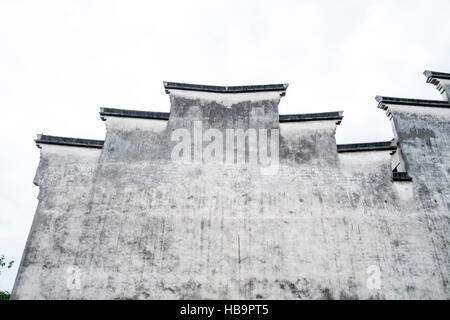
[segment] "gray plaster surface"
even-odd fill
[[[169,94],[171,105],[169,120],[137,119],[104,115],[107,131],[103,149],[41,144],[41,159],[35,180],[40,189],[38,207],[13,291],[13,299],[359,299],[450,299],[450,253],[449,136],[450,109],[400,106],[388,106],[398,144],[402,151],[412,182],[393,182],[391,168],[391,150],[377,150],[345,153],[338,153],[335,140],[336,120],[279,123],[278,109],[281,92],[229,94],[194,92],[171,90]],[[169,138],[177,127],[192,130],[194,121],[201,121],[204,129],[215,128],[223,132],[227,129],[263,128],[280,130],[280,165],[276,175],[262,175],[257,165],[247,163],[231,166],[197,163],[185,164],[173,162],[170,155],[175,142]],[[378,266],[382,285],[376,290],[367,285],[369,266]]]

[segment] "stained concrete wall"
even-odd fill
[[[76,263],[76,259],[83,253],[79,249],[85,239],[82,231],[89,226],[84,226],[82,218],[89,210],[93,189],[93,183],[101,151],[97,149],[52,145],[42,145],[40,161],[34,182],[39,188],[38,198],[39,202],[16,279],[13,298],[33,299],[58,298],[69,298],[73,297],[67,285],[70,268]],[[59,288],[62,292],[56,292],[55,288]]]
[[[449,142],[449,109],[392,107],[394,129],[402,149],[412,182],[392,182],[389,151],[370,151],[337,154],[335,137],[336,120],[283,123],[278,122],[279,92],[226,95],[172,90],[170,94],[171,112],[169,121],[112,117],[106,117],[107,134],[102,152],[79,147],[43,146],[36,181],[40,188],[39,204],[13,293],[15,299],[301,299],[412,299],[450,299],[449,278]],[[280,129],[280,168],[275,176],[262,175],[257,165],[183,164],[171,162],[170,153],[175,142],[170,139],[171,131],[181,127],[192,130],[193,122],[202,120],[203,128],[248,128],[252,127]],[[367,286],[368,266],[379,266],[381,273],[381,289],[376,291]],[[78,288],[69,282],[76,270]]]

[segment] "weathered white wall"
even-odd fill
[[[450,110],[428,111],[415,107],[393,109],[395,127],[413,182],[391,182],[389,150],[337,154],[335,138],[335,121],[315,121],[278,124],[278,95],[223,103],[206,95],[199,98],[171,92],[171,118],[167,121],[107,117],[105,145],[101,152],[74,147],[43,146],[36,180],[40,188],[40,201],[13,293],[13,299],[54,299],[79,298],[102,299],[215,299],[309,299],[450,298],[449,279],[449,126]],[[280,129],[280,170],[276,176],[262,176],[257,166],[183,165],[170,161],[170,133],[177,127],[191,128],[193,120],[202,120],[205,128],[246,128],[254,126]],[[381,269],[381,290],[371,290],[366,286],[367,268],[373,264]],[[67,268],[78,268],[81,287],[69,290],[67,286]]]
[[[101,150],[68,146],[42,145],[40,163],[34,181],[39,187],[39,203],[29,235],[17,277],[14,291],[17,298],[27,298],[40,299],[48,297],[70,298],[74,295],[67,288],[66,283],[68,279],[68,268],[74,265],[78,256],[83,253],[79,249],[83,241],[88,241],[87,234],[84,230],[90,226],[83,226],[82,216],[88,212],[91,201],[93,183]]]

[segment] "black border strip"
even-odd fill
[[[50,144],[57,145],[72,146],[81,147],[96,148],[100,149],[103,147],[104,141],[102,140],[82,139],[78,138],[74,138],[55,136],[46,135],[42,134],[38,134],[35,140],[37,145],[42,144]]]
[[[431,82],[430,81],[432,78],[437,79],[450,79],[450,73],[437,72],[435,71],[426,70],[425,72],[424,70],[424,74],[427,78],[427,82]]]
[[[336,120],[340,121],[338,123],[343,119],[343,111],[339,111],[335,112],[314,113],[308,114],[294,114],[280,115],[279,118],[279,123],[290,122],[313,121],[324,120]]]
[[[107,108],[101,108],[100,111],[101,120],[106,121],[105,116],[121,117],[134,118],[148,119],[167,120],[169,119],[169,113],[161,112],[142,111],[134,110],[121,109]]]
[[[237,86],[215,86],[207,85],[193,84],[173,82],[164,82],[164,88],[168,94],[170,89],[210,92],[221,93],[237,93],[254,92],[277,91],[286,91],[289,84],[277,84],[259,85]]]
[[[450,108],[450,103],[446,101],[432,100],[412,99],[404,98],[400,98],[380,96],[376,96],[376,101],[379,102],[378,108],[385,109],[387,108],[386,104],[397,105],[422,106],[423,107],[431,107]]]
[[[396,150],[397,148],[396,143],[393,141],[384,141],[382,142],[363,143],[351,144],[343,144],[337,145],[337,151],[340,153],[352,152],[371,151]]]

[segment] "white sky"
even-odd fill
[[[11,290],[37,203],[38,188],[32,182],[39,159],[39,152],[33,141],[36,133],[99,139],[104,139],[105,128],[98,115],[99,107],[113,107],[157,111],[169,111],[169,100],[163,89],[163,80],[214,85],[245,85],[289,82],[290,86],[280,105],[280,113],[302,113],[344,110],[344,119],[337,133],[338,143],[379,141],[392,139],[391,127],[383,111],[378,109],[374,96],[381,95],[442,100],[434,86],[425,83],[424,69],[450,72],[450,0],[301,1],[153,1],[43,1],[0,0],[0,230],[0,252],[17,261],[15,267],[0,275],[0,290]]]

